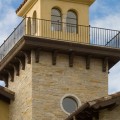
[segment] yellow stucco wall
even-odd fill
[[[26,31],[30,31],[27,29],[31,29],[30,35],[35,35],[36,36],[50,38],[57,39],[65,41],[68,40],[74,42],[89,43],[89,27],[85,27],[88,26],[89,26],[89,5],[82,4],[80,3],[67,1],[57,0],[38,0],[29,10],[26,15],[26,17],[33,17],[33,14],[35,10],[36,12],[36,31],[38,31],[34,34],[33,29],[33,25],[34,25],[33,21],[34,21],[32,18],[30,25],[31,23],[31,27],[28,27],[28,19],[26,19],[26,25],[27,23]],[[75,33],[67,32],[67,25],[65,24],[66,22],[67,12],[70,10],[72,10],[76,12],[78,19],[78,25],[86,25],[84,26],[77,26],[77,33]],[[59,31],[52,30],[51,23],[52,22],[48,20],[51,20],[51,11],[54,7],[59,9],[61,11],[62,17],[62,29],[63,30]],[[72,29],[72,27],[68,28],[71,29]],[[29,33],[27,32],[26,32],[27,34]]]
[[[41,8],[40,4],[40,0],[39,0],[30,8],[25,17],[33,17],[33,14],[35,10],[37,13],[37,18],[41,18],[40,15],[41,15],[41,11],[40,8]]]
[[[89,25],[89,5],[82,4],[78,3],[69,2],[56,0],[38,0],[29,10],[26,15],[26,17],[31,17],[33,16],[33,12],[36,11],[37,13],[37,18],[41,19],[50,20],[51,20],[51,9],[54,7],[56,7],[60,9],[62,14],[62,19],[63,17],[62,21],[65,22],[66,22],[66,17],[68,9],[69,10],[73,10],[77,13],[78,17],[78,24],[81,25],[87,25],[85,26]]]
[[[9,110],[9,105],[1,100],[0,101],[0,120],[8,120]]]
[[[62,22],[66,22],[66,19],[67,13],[69,10],[73,10],[77,13],[78,17],[78,24],[81,25],[89,25],[89,14],[88,16],[89,12],[89,7],[90,6],[76,3],[62,1],[50,0],[52,1],[45,0],[41,0],[41,10],[42,12],[41,17],[42,19],[46,19],[51,20],[51,9],[54,7],[56,7],[60,9],[62,14]]]

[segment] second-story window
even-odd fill
[[[67,32],[76,33],[78,32],[78,24],[77,26],[78,22],[77,18],[78,20],[77,15],[74,11],[70,10],[69,12],[68,10],[67,17],[66,21],[67,23],[66,22]]]
[[[61,24],[62,20],[61,11],[59,9],[55,8],[53,8],[51,12],[51,30],[54,31],[61,31],[62,29],[62,22]]]

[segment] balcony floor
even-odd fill
[[[20,55],[20,51],[32,50],[41,49],[45,51],[47,51],[52,52],[56,50],[60,53],[67,54],[69,55],[72,52],[74,52],[75,55],[80,56],[92,56],[94,58],[99,58],[101,59],[108,58],[109,65],[109,69],[117,63],[120,59],[120,49],[107,47],[96,46],[78,43],[69,42],[57,40],[43,38],[30,36],[23,36],[19,41],[10,51],[2,60],[0,63],[0,71],[2,71],[5,66],[16,56],[18,56]]]

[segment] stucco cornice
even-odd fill
[[[16,11],[17,15],[20,16],[24,17],[27,12],[28,12],[31,7],[32,6],[39,0],[24,0],[23,2]],[[95,2],[95,0],[60,0],[58,1],[63,1],[75,3],[84,4],[89,5],[89,6]]]
[[[58,1],[63,1],[76,3],[89,5],[89,6],[95,2],[95,0],[60,0]]]

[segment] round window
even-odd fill
[[[77,100],[73,97],[65,97],[62,102],[62,106],[65,112],[69,113],[69,114],[73,112],[78,109],[78,104]]]

